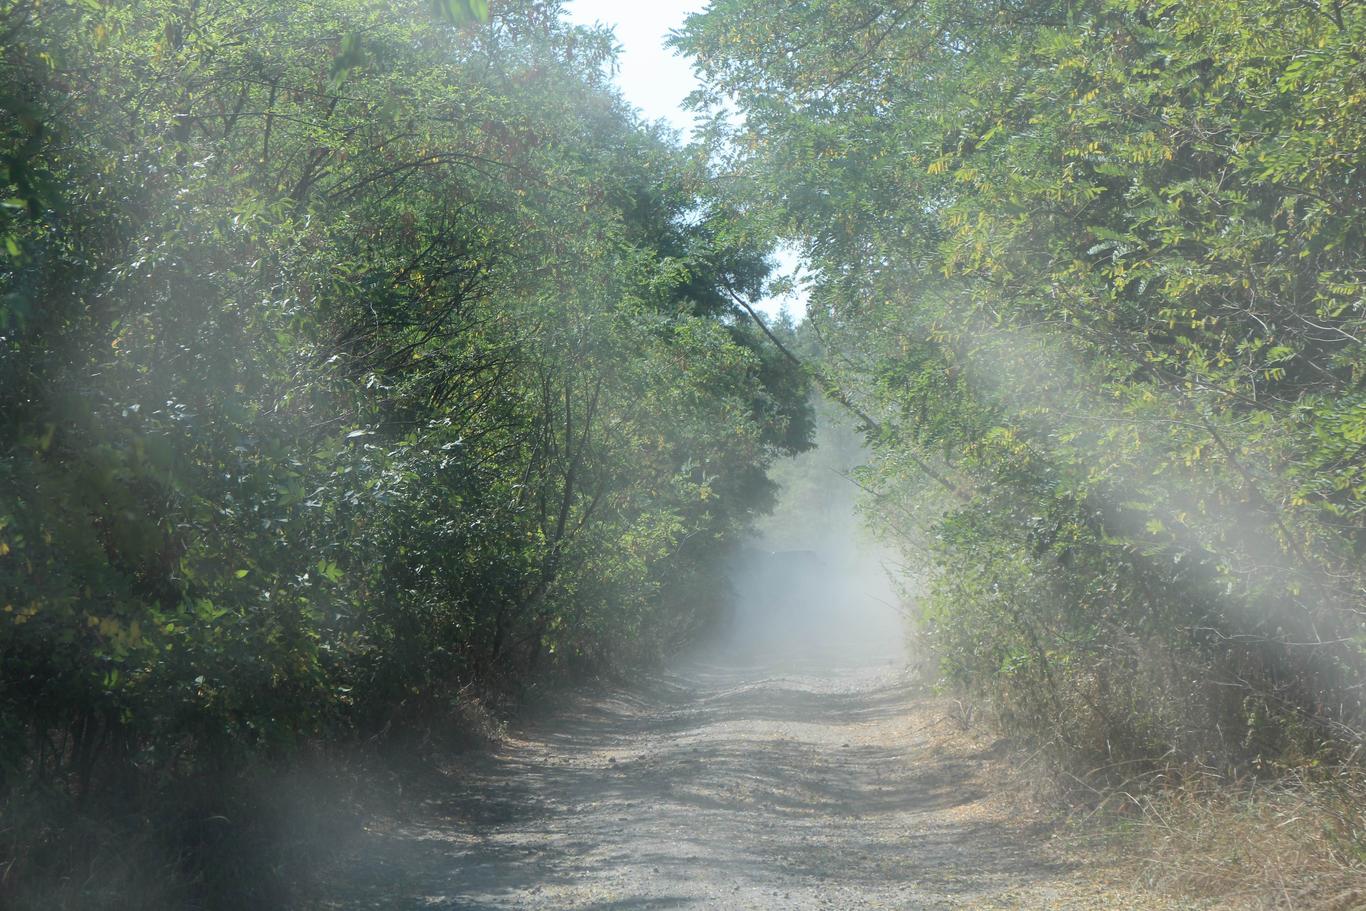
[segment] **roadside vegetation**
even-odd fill
[[[805,332],[820,344],[822,378],[859,411],[874,455],[860,475],[871,516],[930,576],[919,619],[945,687],[972,697],[1068,799],[1090,803],[1189,786],[1211,803],[1179,801],[1167,842],[1214,848],[1228,830],[1276,842],[1281,809],[1300,804],[1314,821],[1316,856],[1360,873],[1365,833],[1359,779],[1366,719],[1366,221],[1366,4],[1325,0],[1070,0],[776,3],[734,0],[692,18],[675,43],[695,58],[708,88],[698,96],[750,222],[801,247],[815,274]],[[1257,868],[1255,846],[1248,861],[1207,875],[1217,891]],[[1278,797],[1267,781],[1305,783]],[[1144,799],[1155,824],[1168,804]],[[1302,857],[1278,866],[1296,876]]]
[[[809,444],[805,380],[734,313],[722,287],[755,294],[766,273],[764,251],[734,240],[698,161],[634,117],[608,88],[609,36],[563,24],[553,2],[470,3],[16,2],[0,5],[2,166],[0,297],[0,905],[38,907],[140,903],[148,882],[119,884],[109,873],[147,865],[126,846],[146,841],[162,898],[244,908],[270,894],[271,875],[240,867],[231,849],[263,829],[238,787],[251,773],[325,744],[409,739],[486,687],[516,688],[537,675],[627,667],[673,648],[720,607],[716,556],[772,495],[764,466]]]
[[[318,0],[304,4],[227,0],[0,0],[0,904],[13,907],[146,907],[148,902],[223,908],[286,902],[292,855],[279,853],[281,803],[263,780],[335,750],[414,747],[442,719],[478,712],[477,697],[556,678],[631,669],[688,643],[725,611],[727,558],[774,501],[768,466],[812,446],[812,388],[854,415],[869,461],[853,474],[871,524],[921,582],[917,631],[942,687],[977,707],[1062,797],[1152,845],[1151,881],[1168,888],[1254,895],[1276,907],[1353,907],[1366,858],[1366,114],[1366,5],[1356,0],[718,0],[674,37],[702,76],[700,139],[690,147],[633,114],[611,88],[611,34],[565,24],[558,0]],[[768,255],[779,241],[798,246],[812,274],[805,322],[764,327],[752,305],[770,291]],[[1267,849],[1240,854],[1238,831]]]

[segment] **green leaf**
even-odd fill
[[[336,583],[340,582],[344,575],[335,562],[329,561],[324,558],[319,560],[317,564],[317,569],[319,574],[331,582]]]

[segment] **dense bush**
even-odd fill
[[[10,798],[35,785],[85,801],[293,753],[304,742],[391,729],[447,706],[469,682],[515,682],[542,671],[627,663],[662,651],[705,621],[717,588],[706,561],[772,497],[763,469],[775,455],[805,448],[811,424],[802,375],[759,343],[721,289],[757,290],[767,271],[762,252],[727,238],[725,207],[706,196],[702,166],[628,111],[606,85],[610,36],[564,25],[556,2],[462,3],[32,2],[0,4],[4,203],[0,207],[0,651],[0,791]]]
[[[1363,234],[1366,6],[1289,0],[1082,0],[778,3],[740,0],[693,18],[679,43],[698,58],[716,111],[732,99],[745,117],[716,117],[715,141],[730,152],[738,190],[759,225],[804,245],[816,272],[809,323],[826,347],[824,369],[872,419],[875,458],[864,479],[891,534],[915,517],[909,548],[934,556],[924,621],[948,679],[986,695],[1007,727],[1073,768],[1110,767],[1122,776],[1150,764],[1210,759],[1251,766],[1277,759],[1351,755],[1363,739],[1366,555],[1366,238]]]

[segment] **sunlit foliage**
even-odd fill
[[[564,25],[555,2],[367,2],[18,2],[0,4],[0,138],[3,142],[0,289],[0,788],[32,781],[85,798],[117,785],[236,765],[350,731],[387,732],[449,706],[461,686],[633,662],[676,644],[715,610],[719,583],[704,567],[772,496],[763,469],[774,456],[806,447],[811,423],[802,376],[758,341],[720,289],[756,292],[767,271],[762,251],[726,239],[724,209],[706,196],[701,165],[631,115],[608,87],[610,36]]]
[[[891,523],[914,513],[929,530],[938,566],[924,619],[949,679],[988,695],[1005,725],[1080,767],[1128,775],[1150,763],[1210,758],[1257,765],[1277,757],[1348,755],[1361,741],[1366,558],[1366,238],[1363,234],[1366,136],[1366,5],[1328,0],[1065,0],[778,3],[732,0],[692,19],[678,43],[696,56],[708,87],[697,101],[717,113],[712,132],[759,224],[803,243],[818,274],[811,321],[832,352],[825,365],[875,418],[877,458],[865,480],[881,497],[870,507]]]

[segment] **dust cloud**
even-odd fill
[[[909,631],[906,580],[900,577],[891,551],[878,543],[857,512],[860,490],[849,474],[867,460],[862,440],[835,405],[819,402],[816,448],[776,465],[770,475],[779,485],[777,509],[757,525],[754,538],[732,556],[730,571],[735,600],[716,646],[730,660],[752,663],[839,666],[906,662]]]

